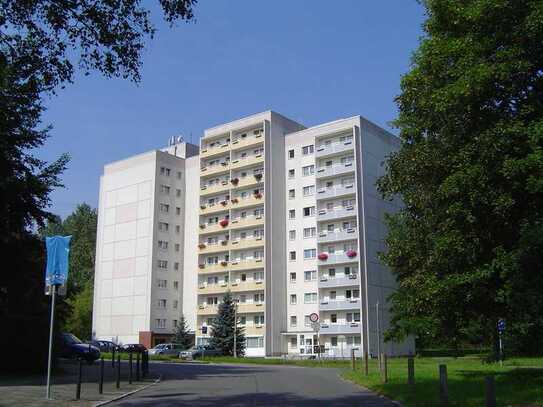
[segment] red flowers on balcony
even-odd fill
[[[233,185],[237,185],[239,182],[239,178],[234,178],[230,181]]]
[[[206,244],[204,243],[199,243],[198,246],[200,249],[204,249],[206,246]]]
[[[219,222],[220,226],[224,227],[228,226],[229,222],[227,219],[224,219]]]
[[[235,204],[239,202],[238,198],[234,198],[230,201],[234,204]]]
[[[226,206],[228,202],[225,200],[224,200],[220,202],[222,206]]]
[[[326,253],[321,253],[318,255],[318,259],[322,261],[324,261],[328,259],[328,254]]]
[[[357,256],[357,252],[353,250],[348,250],[346,253],[346,255],[350,258],[356,257]]]
[[[261,199],[262,197],[262,193],[258,192],[257,191],[254,195],[255,198],[257,199]]]

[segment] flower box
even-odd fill
[[[227,201],[225,200],[224,200],[220,202],[222,206],[226,206],[227,205]]]
[[[199,225],[200,229],[205,229],[206,227],[206,225],[205,224],[201,224]]]
[[[254,174],[254,178],[258,181],[260,181],[262,179],[263,175],[259,173],[260,174]]]
[[[262,194],[259,192],[257,193],[255,193],[254,196],[256,199],[260,199],[262,198]]]
[[[234,204],[235,204],[239,202],[238,198],[234,198],[230,201]]]
[[[227,264],[227,261],[221,261],[220,265],[221,263],[221,266],[227,266],[228,262]]]
[[[206,268],[205,267],[205,264],[199,264],[199,268],[202,269]]]
[[[318,255],[318,259],[322,261],[327,260],[328,258],[328,254],[326,253],[321,253]]]
[[[200,205],[200,209],[202,209],[202,210],[206,208],[206,205]]]
[[[350,258],[356,257],[357,256],[357,252],[353,250],[348,250],[346,253],[346,255]]]
[[[204,249],[206,246],[207,245],[203,243],[199,243],[201,244],[198,244],[198,246],[200,249]]]
[[[229,224],[229,221],[226,219],[224,219],[219,222],[220,226],[225,227]]]
[[[221,245],[226,246],[228,244],[228,240],[222,240],[221,243]]]
[[[233,185],[237,185],[239,182],[239,178],[234,178],[230,181]]]

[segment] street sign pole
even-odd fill
[[[499,335],[499,353],[500,363],[500,367],[503,367],[503,355],[502,340],[502,336],[500,332]]]
[[[49,341],[48,360],[47,378],[46,391],[46,398],[51,400],[50,383],[51,374],[52,354],[53,337],[54,327],[54,317],[55,305],[56,297],[57,285],[51,285],[52,291],[51,309],[50,326]]]

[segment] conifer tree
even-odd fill
[[[233,356],[234,342],[234,330],[235,310],[236,304],[232,296],[230,291],[228,291],[219,306],[218,315],[215,317],[211,326],[211,338],[210,345],[223,351],[223,355]],[[244,327],[239,326],[239,322],[237,328],[236,342],[237,356],[243,356],[245,352],[246,342]]]
[[[182,345],[183,350],[190,348],[193,344],[193,337],[190,333],[184,316],[181,316],[176,328],[174,339],[174,343]]]

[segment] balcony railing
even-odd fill
[[[331,210],[322,209],[317,212],[317,221],[325,221],[339,219],[352,217],[357,215],[356,206],[355,205],[347,207],[341,209]]]
[[[339,324],[328,324],[322,323],[320,327],[320,334],[352,334],[361,333],[362,325],[358,322],[353,323]]]
[[[211,175],[215,175],[228,172],[230,170],[231,164],[228,162],[223,162],[223,163],[211,166],[207,166],[201,167],[200,173],[202,177],[206,177]]]
[[[340,254],[327,254],[327,257],[318,260],[318,265],[320,266],[327,265],[325,266],[336,264],[351,263],[358,262],[358,255],[357,255],[350,257],[346,255],[348,254],[342,253]]]
[[[201,215],[205,215],[213,213],[227,211],[232,203],[229,201],[225,200],[211,205],[202,205],[200,208],[200,213]]]
[[[233,159],[230,166],[232,170],[238,169],[261,163],[265,160],[263,154],[259,154],[255,155],[243,158]]]
[[[263,143],[264,139],[262,132],[261,134],[245,138],[246,139],[241,139],[241,138],[234,140],[232,143],[231,149],[234,151],[258,144]]]
[[[231,225],[231,229],[239,229],[249,227],[259,226],[264,224],[264,219],[263,215],[259,215],[257,216],[252,216],[244,218],[232,218],[230,221]]]
[[[318,243],[326,243],[342,241],[349,240],[357,239],[358,235],[357,234],[357,228],[350,228],[346,229],[332,232],[325,231],[319,232],[317,239]]]
[[[260,247],[264,245],[264,239],[260,237],[256,237],[258,238],[250,238],[235,240],[231,240],[230,245],[231,250],[236,250]]]
[[[224,293],[230,290],[232,292],[258,291],[264,289],[264,281],[244,281],[242,282],[234,281],[230,283],[225,283],[209,284],[205,283],[199,284],[198,289],[198,295],[211,294]]]
[[[253,206],[264,203],[264,198],[262,194],[258,197],[253,194],[250,195],[250,196],[244,199],[239,197],[236,197],[232,198],[231,202],[231,206],[233,209],[238,208],[242,208],[246,207]]]
[[[350,286],[359,286],[360,280],[358,274],[351,274],[351,275],[344,277],[337,278],[333,278],[321,277],[318,283],[319,288],[345,287]]]
[[[263,181],[263,174],[258,174],[254,175],[249,175],[243,178],[238,178],[240,179],[235,178],[235,176],[232,180],[237,179],[237,182],[231,182],[232,184],[232,188],[245,188],[255,186],[261,184]]]
[[[264,261],[263,259],[260,259],[256,260],[252,260],[238,261],[234,260],[230,263],[229,268],[230,270],[234,271],[243,270],[247,270],[263,268],[264,266]]]
[[[223,182],[217,184],[211,185],[205,185],[200,188],[200,194],[201,196],[205,196],[214,194],[228,191],[230,188],[230,182],[228,181],[221,181]]]
[[[321,178],[337,176],[353,173],[355,169],[353,163],[349,163],[344,165],[340,164],[329,166],[319,168],[316,172],[316,178]]]
[[[224,153],[229,152],[230,148],[230,143],[224,143],[222,144],[217,146],[209,147],[203,147],[200,151],[200,157],[203,158],[208,158],[214,156],[220,155]]]
[[[319,158],[328,156],[335,155],[349,151],[352,151],[354,147],[353,140],[350,140],[345,142],[338,142],[332,143],[328,145],[322,144],[317,146],[315,154],[316,158]]]
[[[264,312],[265,306],[263,301],[259,303],[241,304],[238,305],[238,314],[249,313],[259,313]],[[202,304],[198,306],[197,315],[216,315],[218,312],[218,305],[208,305]]]
[[[356,310],[360,309],[361,303],[359,299],[350,299],[352,300],[332,301],[328,301],[322,300],[319,305],[319,309],[322,311],[345,310]]]
[[[322,188],[317,190],[316,199],[327,199],[335,197],[350,195],[354,195],[356,190],[353,183],[351,184],[347,184],[343,186],[338,186],[327,188]]]

